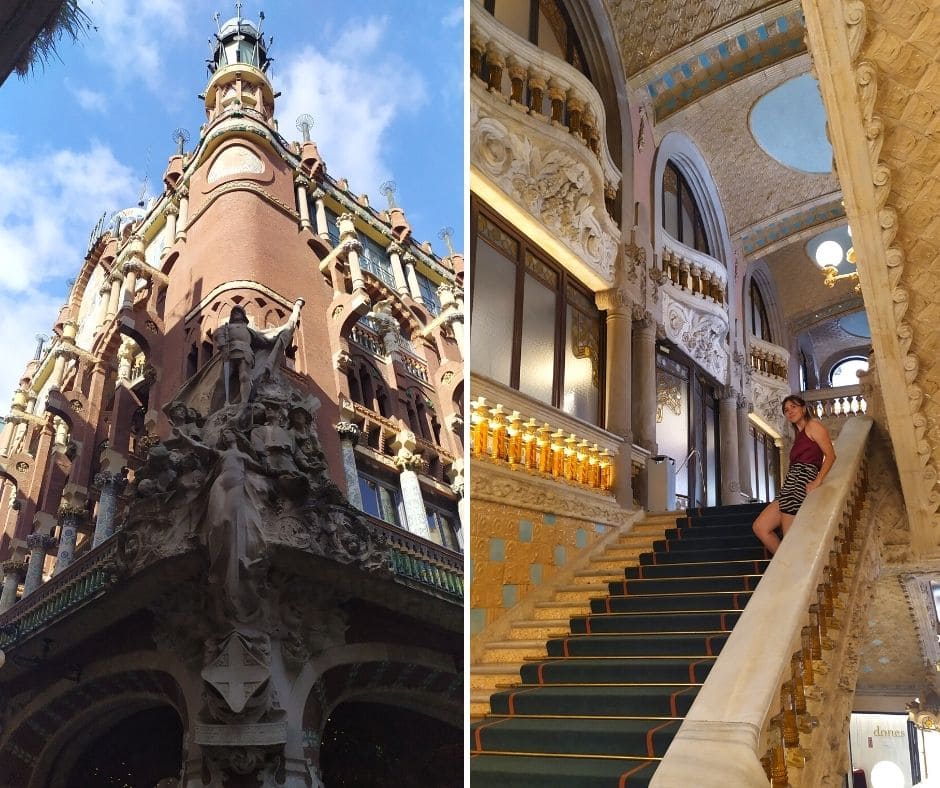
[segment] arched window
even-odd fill
[[[867,372],[868,368],[868,359],[857,356],[852,356],[838,362],[832,367],[829,377],[831,387],[849,386],[858,384],[857,372]]]
[[[756,282],[752,279],[750,283],[749,293],[750,297],[750,307],[748,313],[748,327],[752,335],[760,339],[770,342],[772,339],[769,321],[766,308],[763,297]]]
[[[687,180],[677,166],[670,160],[666,164],[663,174],[662,191],[662,225],[666,232],[676,240],[687,246],[707,254],[712,254],[706,234],[701,211]]]

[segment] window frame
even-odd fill
[[[675,225],[677,229],[675,240],[706,255],[714,256],[711,250],[711,246],[706,229],[703,212],[695,193],[679,166],[670,158],[666,162],[660,182],[661,218],[661,226],[665,232],[671,234],[667,228],[667,210],[665,181],[668,170],[676,178],[676,208]],[[694,210],[692,218],[692,230],[693,238],[689,239],[684,238],[682,215],[683,196],[687,196]]]
[[[554,289],[556,300],[554,328],[554,357],[552,395],[550,406],[564,412],[565,357],[568,305],[583,313],[582,309],[567,295],[569,286],[593,304],[594,293],[565,269],[539,246],[516,228],[502,220],[494,210],[471,194],[470,229],[470,311],[472,316],[476,289],[474,285],[476,267],[473,263],[476,259],[479,223],[481,214],[490,222],[518,243],[517,259],[513,260],[503,254],[504,259],[516,265],[514,288],[514,311],[512,317],[512,348],[510,366],[509,387],[528,396],[533,396],[520,391],[525,279],[528,269],[526,265],[527,252],[548,268],[558,277]],[[597,308],[596,313],[599,337],[598,348],[598,373],[597,426],[604,428],[606,411],[606,312]],[[547,284],[539,277],[541,284]]]
[[[766,303],[758,283],[752,278],[749,284],[749,306],[748,315],[749,323],[748,327],[752,336],[767,342],[774,342],[773,338]],[[760,318],[762,329],[759,333],[756,329],[756,318]]]

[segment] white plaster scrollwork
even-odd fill
[[[663,316],[667,338],[677,344],[720,382],[726,382],[728,373],[729,355],[726,340],[728,328],[727,319],[723,313],[702,310],[683,303],[664,291],[662,295],[663,303]]]
[[[787,426],[781,410],[782,399],[790,394],[789,387],[784,383],[776,383],[762,376],[753,375],[751,379],[751,397],[753,404],[753,411],[766,423],[771,426],[781,435],[785,435],[787,431]]]
[[[544,140],[511,130],[507,123],[483,114],[479,106],[475,106],[471,114],[471,154],[474,164],[503,191],[526,210],[606,281],[610,280],[619,238],[615,227],[606,213],[604,202],[603,179],[595,173],[590,160],[547,136]]]

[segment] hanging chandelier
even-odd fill
[[[819,244],[814,255],[816,264],[820,267],[824,275],[824,284],[831,289],[837,281],[848,279],[855,281],[855,291],[860,292],[859,274],[857,270],[853,270],[846,273],[840,274],[838,268],[844,258],[852,267],[856,266],[856,256],[854,246],[844,250],[842,245],[834,240],[826,240]],[[848,234],[851,239],[851,228],[848,228]]]

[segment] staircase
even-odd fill
[[[471,782],[474,788],[635,788],[646,787],[770,559],[750,528],[763,504],[706,508],[671,521],[676,525],[636,557],[610,549],[596,562],[601,566],[585,577],[587,593],[606,591],[606,596],[593,596],[585,608],[581,600],[558,597],[576,593],[571,586],[557,590],[550,617],[519,623],[527,649],[534,650],[533,638],[547,639],[539,654],[525,655],[517,673],[512,660],[504,661],[501,672],[487,674],[477,691],[486,685],[499,690],[489,698],[490,713],[471,725]],[[616,577],[608,574],[611,556],[624,559]],[[568,618],[555,618],[563,611],[570,611]],[[596,585],[603,577],[607,588]]]

